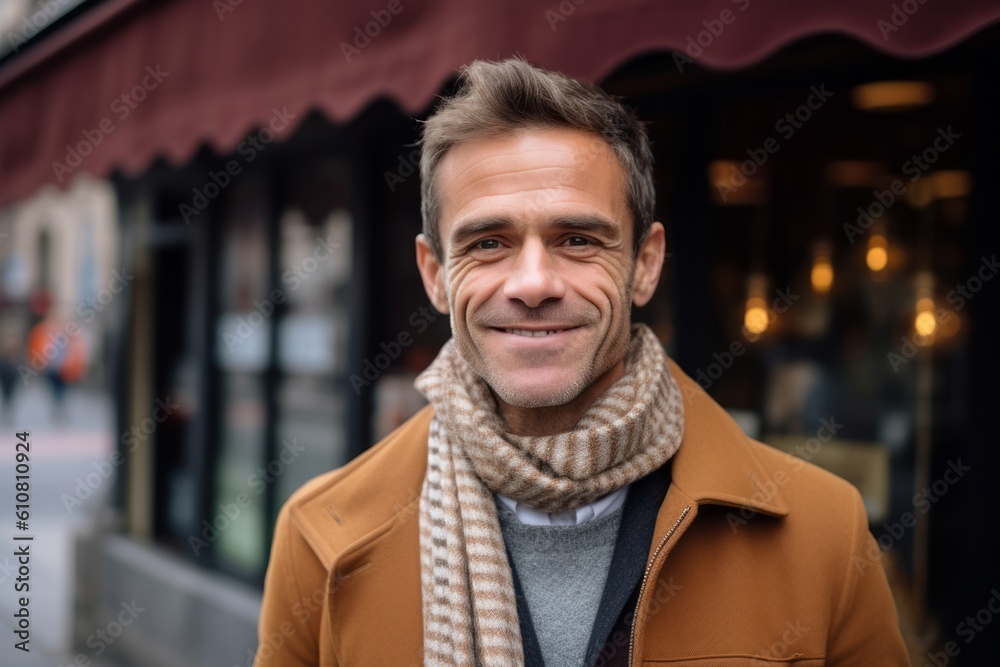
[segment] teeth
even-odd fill
[[[560,332],[565,330],[532,331],[520,329],[505,329],[506,333],[530,337],[541,337]]]

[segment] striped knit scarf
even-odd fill
[[[424,663],[430,665],[513,667],[524,663],[512,575],[506,554],[493,493],[499,493],[547,512],[569,511],[629,484],[663,465],[679,447],[684,432],[682,394],[669,371],[662,346],[648,327],[636,324],[627,354],[624,375],[593,403],[572,431],[550,436],[527,437],[506,433],[489,388],[462,358],[453,339],[415,383],[436,409],[429,430],[427,471],[420,499],[420,542],[424,635]]]

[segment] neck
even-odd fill
[[[508,431],[513,434],[527,436],[543,436],[566,432],[572,430],[595,400],[624,375],[624,358],[599,377],[579,395],[568,403],[560,405],[534,408],[526,408],[510,405],[494,393],[500,414]]]

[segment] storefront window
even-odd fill
[[[221,446],[216,468],[215,483],[216,501],[213,506],[212,516],[224,515],[232,522],[224,528],[217,526],[218,536],[216,543],[218,556],[226,563],[248,573],[254,573],[262,567],[264,556],[260,547],[265,539],[264,525],[266,478],[262,472],[265,443],[264,439],[266,414],[264,400],[265,387],[260,376],[242,373],[230,373],[225,376],[222,391]],[[227,515],[223,508],[235,508]]]
[[[252,580],[263,575],[275,513],[291,493],[310,478],[347,462],[348,396],[345,392],[350,323],[348,304],[352,266],[352,222],[346,206],[344,172],[325,164],[299,166],[305,175],[284,195],[249,181],[233,195],[220,238],[219,303],[215,323],[214,361],[218,373],[219,407],[217,414],[218,452],[213,464],[211,518],[225,513],[224,508],[238,507],[238,517],[231,520],[232,529],[217,529],[214,553],[219,565]],[[272,223],[265,213],[275,208],[267,196],[282,197],[282,211]]]
[[[287,309],[279,324],[277,365],[281,379],[277,391],[277,465],[282,470],[276,480],[277,506],[308,479],[347,461],[346,424],[347,398],[345,394],[349,324],[347,301],[351,271],[351,219],[346,209],[336,205],[314,225],[300,209],[288,209],[281,219],[281,288],[287,296]]]
[[[244,182],[233,194],[232,203],[223,222],[220,246],[221,260],[219,268],[219,313],[216,319],[215,364],[219,372],[218,453],[213,472],[213,498],[207,519],[216,531],[215,555],[225,567],[253,576],[262,569],[266,557],[263,545],[266,540],[265,521],[268,487],[261,472],[265,467],[266,452],[267,396],[266,375],[271,355],[273,322],[268,306],[269,255],[268,251],[265,189]]]

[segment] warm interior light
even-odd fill
[[[965,170],[943,170],[933,173],[933,184],[935,197],[939,199],[965,197],[971,192],[971,176],[969,172]]]
[[[866,262],[870,270],[877,272],[884,270],[888,262],[888,253],[886,247],[877,246],[873,246],[868,249],[866,257]]]
[[[749,158],[743,161],[735,160],[714,160],[709,164],[708,177],[712,197],[715,204],[721,206],[753,206],[765,204],[770,196],[764,168]]]
[[[887,267],[888,261],[888,242],[884,232],[884,228],[880,226],[876,226],[872,231],[869,237],[868,246],[866,254],[866,264],[871,271],[877,273],[882,271]]]
[[[830,290],[834,280],[834,271],[832,263],[832,245],[827,238],[819,238],[813,243],[812,252],[813,261],[809,276],[812,289],[815,295],[826,295]]]
[[[937,328],[937,324],[933,312],[924,311],[918,313],[915,319],[915,330],[919,335],[927,337],[932,336],[935,332]]]
[[[819,293],[828,293],[833,283],[833,269],[828,259],[822,258],[816,261],[812,268],[810,276],[812,286],[815,291]]]
[[[747,298],[744,315],[744,326],[747,333],[757,335],[767,331],[773,312],[769,310],[768,303],[764,298],[768,290],[768,279],[763,273],[755,272],[748,277],[747,290]]]
[[[748,299],[744,319],[744,324],[748,332],[755,334],[761,334],[768,328],[768,316],[766,304],[762,299],[756,298]]]
[[[935,312],[935,303],[933,297],[934,275],[926,270],[918,273],[915,279],[917,295],[914,323],[914,330],[916,334],[914,341],[918,346],[925,347],[932,345],[938,328],[938,324]]]
[[[880,81],[857,86],[852,90],[851,97],[855,107],[861,110],[886,112],[901,111],[929,104],[934,98],[934,88],[929,83],[918,81]]]

